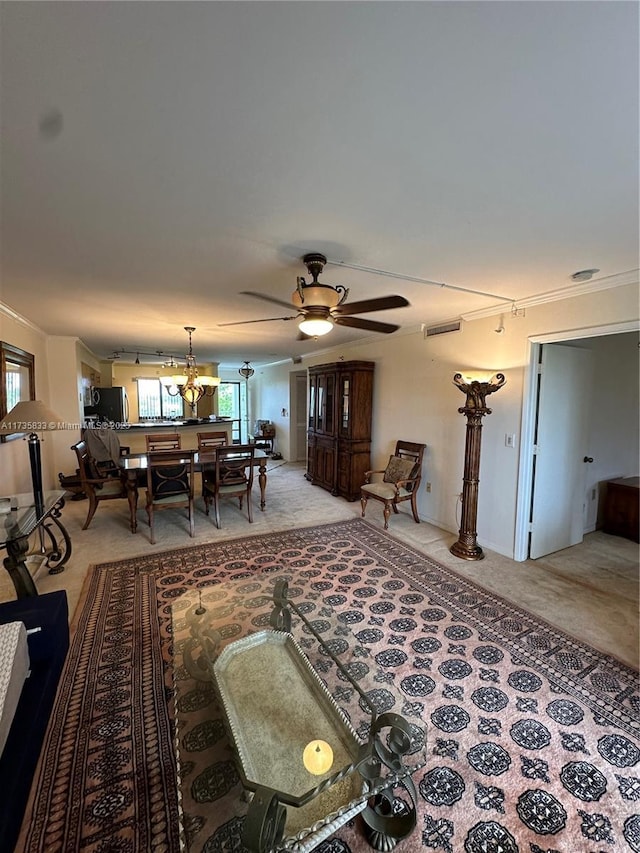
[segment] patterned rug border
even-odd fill
[[[556,688],[590,705],[602,719],[637,737],[640,732],[640,709],[633,705],[637,690],[639,674],[638,670],[566,632],[552,623],[464,576],[413,546],[359,518],[239,537],[118,560],[91,564],[73,620],[73,627],[84,603],[95,572],[112,571],[126,564],[136,574],[153,574],[159,571],[180,570],[193,552],[201,553],[205,565],[214,566],[220,561],[228,560],[230,551],[265,543],[265,550],[278,551],[278,540],[285,536],[290,549],[292,538],[299,538],[302,544],[321,530],[328,541],[347,537],[359,540],[362,545],[374,549],[382,564],[402,574],[405,579],[422,587],[432,602],[448,607],[464,621],[470,622],[482,636],[500,643],[509,649],[513,659],[524,666],[537,666]],[[591,664],[577,672],[558,666],[558,654],[569,656],[577,651],[591,659]],[[592,680],[597,669],[625,683],[612,699],[605,678],[601,679],[605,686],[600,691]],[[430,564],[433,570],[451,577],[463,590],[452,590],[444,595],[442,583],[428,585],[440,579],[432,574],[424,574],[424,563]],[[535,646],[544,631],[558,639],[555,645],[542,651]],[[470,596],[484,595],[488,601],[475,603],[476,619],[470,609]],[[398,553],[394,555],[388,546],[390,542],[397,547]],[[206,553],[213,551],[211,561],[207,563]],[[503,609],[502,613],[493,612],[496,604]],[[523,630],[518,627],[521,622],[528,624]]]

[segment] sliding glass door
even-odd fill
[[[218,416],[231,418],[233,422],[232,429],[232,437],[233,443],[248,443],[248,432],[247,393],[246,382],[240,381],[222,381],[218,388]]]

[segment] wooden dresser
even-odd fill
[[[612,480],[607,482],[607,492],[605,500],[603,532],[610,534],[625,537],[636,542],[640,542],[640,476]]]
[[[309,404],[307,480],[351,501],[359,499],[365,472],[371,468],[370,461],[374,362],[350,361],[320,365],[309,368]]]

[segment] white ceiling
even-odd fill
[[[197,327],[193,340],[196,357],[236,367],[246,358],[257,364],[368,336],[367,332],[337,328],[324,341],[297,342],[295,323],[281,321],[220,328],[219,323],[281,316],[288,312],[240,291],[258,291],[288,302],[299,274],[307,276],[300,256],[322,250],[330,259],[491,294],[503,299],[328,264],[320,281],[350,287],[349,302],[396,293],[410,300],[410,307],[365,316],[413,328],[481,310],[510,311],[512,302],[572,287],[571,273],[595,266],[604,279],[638,268],[638,4],[625,2],[48,2],[1,2],[1,301],[54,335],[79,335],[97,355],[107,356],[115,349],[186,352],[185,324]]]

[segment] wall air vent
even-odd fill
[[[424,338],[426,339],[434,336],[456,332],[462,332],[462,319],[449,322],[424,328]]]

